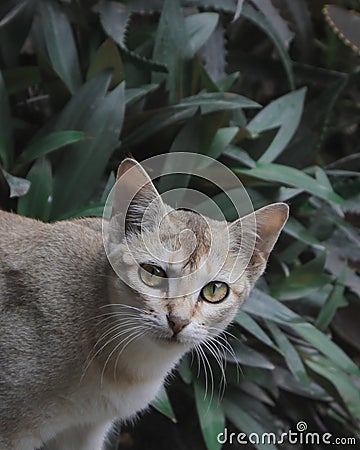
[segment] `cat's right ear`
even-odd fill
[[[131,158],[126,158],[120,165],[117,174],[111,218],[115,217],[124,219],[126,232],[129,231],[138,232],[143,227],[149,228],[157,221],[160,215],[165,213],[165,207],[160,196],[146,171],[137,161]]]

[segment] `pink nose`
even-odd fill
[[[167,318],[169,326],[174,333],[174,335],[175,335],[181,332],[190,322],[188,319],[183,319],[179,317],[170,315],[168,315]]]

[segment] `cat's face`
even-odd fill
[[[153,339],[166,345],[181,345],[189,348],[221,333],[234,318],[239,307],[246,297],[254,283],[263,271],[270,252],[287,218],[288,207],[283,204],[272,205],[232,223],[215,221],[191,211],[175,210],[164,204],[144,170],[134,160],[126,159],[120,167],[119,178],[128,171],[132,171],[131,182],[137,177],[139,189],[133,200],[129,203],[125,220],[124,236],[118,240],[118,216],[124,217],[123,211],[124,185],[116,192],[110,229],[112,243],[109,259],[116,272],[121,275],[121,281],[117,280],[118,289],[127,294],[122,296],[127,306],[141,316],[147,328],[147,334]]]

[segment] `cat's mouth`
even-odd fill
[[[183,346],[190,347],[195,344],[188,342],[188,340],[181,336],[181,334],[166,335],[162,334],[154,334],[153,337],[156,342],[161,343],[168,346],[172,345],[175,346],[175,345],[185,347]]]

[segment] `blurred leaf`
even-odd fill
[[[10,108],[9,101],[6,89],[2,75],[0,70],[0,157],[2,161],[3,165],[5,169],[9,169],[12,164],[13,160],[14,145],[13,140],[12,131],[12,121]]]
[[[118,44],[122,46],[125,45],[124,42],[129,21],[131,15],[127,7],[119,2],[111,1],[106,1],[101,5],[100,12],[100,20],[105,32]]]
[[[331,276],[324,273],[324,270],[326,255],[323,251],[320,255],[309,262],[293,270],[289,275],[278,280],[272,284],[271,289],[272,295],[279,300],[291,300],[304,297],[313,291],[321,288],[327,284],[331,283],[333,279]]]
[[[196,112],[196,108],[192,107],[178,111],[164,111],[153,116],[147,121],[139,126],[125,137],[122,143],[122,148],[125,149],[129,147],[134,146],[138,144],[154,134],[162,130],[163,129],[194,116]]]
[[[235,319],[238,324],[245,329],[259,340],[267,345],[273,349],[273,350],[278,351],[278,350],[274,343],[264,331],[257,323],[253,318],[241,309],[237,312],[236,319]]]
[[[333,30],[345,44],[351,47],[354,52],[360,55],[360,14],[355,11],[350,11],[338,5],[325,5],[323,12],[328,23]]]
[[[243,174],[264,180],[287,184],[288,185],[304,189],[306,191],[315,196],[336,204],[343,205],[346,201],[333,191],[329,190],[312,178],[299,170],[292,167],[276,164],[267,164],[257,163],[255,168],[250,169],[234,168],[235,173]]]
[[[307,89],[303,88],[285,95],[273,101],[259,112],[251,122],[247,125],[247,129],[252,135],[256,137],[264,131],[280,127],[280,128],[270,145],[265,151],[258,161],[262,163],[271,163],[279,156],[293,137],[299,125],[303,109],[306,90]]]
[[[197,112],[194,117],[190,118],[180,130],[173,141],[169,153],[180,152],[193,151],[193,148],[201,149],[203,142],[201,117]],[[172,174],[171,178],[164,176],[160,178],[157,187],[160,193],[163,193],[176,187],[187,187],[189,183],[194,167],[192,158],[184,158],[183,168],[184,173],[178,174],[174,174],[174,168],[172,165],[171,159],[166,159],[162,169],[162,174]],[[177,200],[181,206],[182,192],[179,192],[177,196]]]
[[[234,83],[239,77],[240,76],[240,72],[235,72],[233,73],[221,80],[216,82],[217,86],[218,87],[220,91],[225,92],[231,91],[230,90]]]
[[[148,84],[138,88],[134,88],[126,89],[125,93],[126,105],[130,105],[141,99],[151,92],[158,88],[158,84]]]
[[[334,385],[338,392],[344,400],[347,407],[357,418],[360,418],[360,391],[358,386],[354,384],[350,377],[341,370],[340,368],[332,366],[326,359],[318,357],[311,360],[306,360],[306,364],[314,371],[323,377],[327,379],[330,383]]]
[[[223,401],[223,405],[226,416],[236,427],[244,432],[247,436],[242,438],[242,444],[248,444],[248,436],[253,433],[256,433],[260,437],[264,433],[269,433],[269,429],[264,429],[261,423],[249,414],[247,410],[246,413],[237,400],[234,396],[227,395]],[[269,443],[264,442],[264,443],[254,444],[253,443],[254,447],[260,450],[276,450],[275,446]],[[228,442],[228,436],[226,440],[223,434],[220,438],[220,442],[224,443]]]
[[[18,202],[17,213],[21,215],[35,218],[46,222],[49,219],[50,215],[52,199],[52,171],[50,163],[47,159],[42,158],[37,160],[30,170],[27,176],[27,179],[31,184],[29,192],[24,196],[20,198]]]
[[[239,341],[231,341],[231,345],[233,349],[234,353],[229,353],[226,355],[226,359],[231,362],[237,362],[246,366],[258,367],[271,370],[274,369],[274,365],[263,355]],[[236,360],[233,358],[236,357]]]
[[[36,4],[36,0],[17,0],[10,2],[2,1],[1,5],[11,5],[10,9],[7,9],[5,15],[1,18],[0,25],[0,57],[7,67],[10,67],[18,64],[19,60],[19,54],[29,33],[33,21]]]
[[[185,18],[185,23],[187,34],[192,53],[191,56],[195,55],[199,50],[206,42],[214,31],[219,20],[219,16],[217,13],[205,12],[206,13],[193,14]]]
[[[116,45],[111,39],[107,39],[98,49],[96,53],[92,59],[87,73],[87,81],[107,69],[112,70],[112,80],[110,85],[110,89],[112,89],[118,85],[124,78],[124,71],[122,62],[120,54]]]
[[[194,388],[195,400],[198,416],[200,423],[202,434],[208,450],[220,450],[222,446],[217,439],[218,434],[223,432],[225,427],[225,418],[219,400],[215,400],[207,395],[203,385],[196,379],[194,379]]]
[[[35,159],[45,155],[53,151],[84,139],[85,135],[83,132],[75,131],[59,131],[46,135],[35,140],[29,144],[21,154],[18,159],[18,163],[27,163]]]
[[[225,128],[218,129],[213,140],[209,149],[206,153],[207,156],[217,159],[230,144],[236,136],[239,130],[239,127],[227,127]]]
[[[12,94],[20,92],[36,84],[40,83],[41,79],[41,75],[39,67],[35,66],[28,66],[24,67],[14,67],[3,71],[3,75],[6,87],[9,94]]]
[[[246,167],[252,168],[256,167],[256,162],[242,149],[236,146],[232,145],[229,145],[224,151],[224,156],[226,156],[232,159],[237,162],[239,162]]]
[[[273,27],[266,17],[250,5],[249,4],[245,4],[242,10],[242,15],[252,22],[265,32],[272,41],[276,48],[278,52],[286,73],[288,80],[290,89],[292,90],[295,89],[294,75],[293,74],[292,63],[289,57],[286,49],[276,30]]]
[[[252,0],[252,3],[262,12],[269,22],[273,28],[277,33],[283,44],[284,48],[289,49],[290,44],[294,37],[294,32],[290,28],[291,25],[282,16],[276,4],[274,5],[271,0]]]
[[[229,110],[241,108],[260,108],[259,104],[245,97],[232,93],[200,93],[200,94],[182,99],[180,102],[173,106],[173,108],[200,107],[203,114],[220,110]]]
[[[301,241],[309,245],[318,250],[324,251],[325,248],[323,244],[309,231],[298,221],[292,216],[290,216],[284,228],[284,232],[288,234],[296,239]]]
[[[331,341],[328,337],[318,330],[303,318],[295,313],[284,305],[270,296],[257,289],[254,289],[242,307],[244,311],[254,316],[273,321],[280,324],[289,326],[337,365],[347,372],[359,375],[360,371],[351,359],[347,356],[343,350]]]
[[[171,420],[176,423],[177,422],[176,417],[169,399],[166,391],[164,387],[162,386],[156,397],[156,398],[151,404],[154,408],[160,412]]]
[[[0,169],[3,175],[9,186],[10,190],[10,198],[14,198],[19,197],[26,195],[30,188],[30,182],[27,180],[22,178],[16,177],[10,174],[4,169],[0,166]]]
[[[244,0],[237,0],[236,4],[237,2],[235,13],[233,19],[233,21],[236,21],[241,15],[242,9],[244,4]]]
[[[310,387],[310,381],[309,379],[302,361],[296,349],[291,343],[287,337],[280,329],[280,328],[270,321],[266,321],[267,326],[274,338],[278,346],[282,352],[284,356],[285,361],[290,370],[298,380],[302,383],[307,387]]]
[[[105,71],[94,78],[86,82],[71,99],[60,113],[52,127],[53,131],[67,130],[72,129],[83,129],[85,122],[96,107],[100,99],[104,97],[108,89],[112,76],[110,71]]]
[[[344,285],[345,271],[343,271],[332,290],[328,298],[321,309],[315,323],[315,326],[322,331],[325,331],[331,322],[335,314],[339,307],[342,307],[348,305],[343,295],[344,293]]]
[[[81,85],[81,75],[79,62],[76,45],[70,23],[66,15],[58,3],[50,0],[42,0],[40,9],[42,21],[41,21],[44,32],[45,40],[50,60],[53,68],[66,85],[71,93],[73,94],[78,90]]]
[[[170,70],[167,75],[158,73],[154,73],[152,77],[152,82],[157,83],[166,82],[166,86],[169,92],[169,97],[170,103],[174,103],[178,100],[183,97],[184,87],[184,69],[186,61],[191,57],[191,49],[184,18],[178,0],[165,0],[161,13],[158,29],[156,34],[153,55],[153,59],[158,62],[165,64]]]
[[[62,216],[65,212],[80,207],[91,196],[105,169],[109,159],[117,144],[121,130],[125,106],[125,95],[123,82],[103,99],[99,99],[97,106],[85,120],[83,131],[94,139],[82,141],[72,145],[71,151],[64,152],[63,157],[55,173],[54,182],[54,203],[53,212],[54,216]]]

